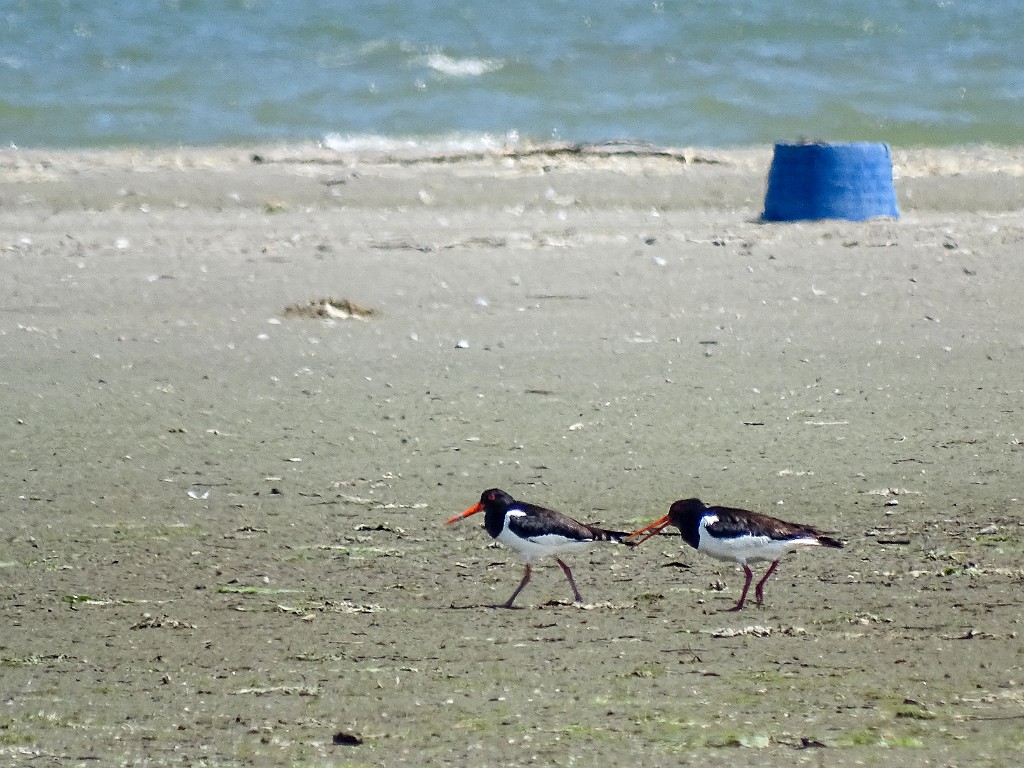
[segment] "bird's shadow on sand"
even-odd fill
[[[495,604],[473,603],[460,605],[453,602],[449,605],[449,610],[477,610],[481,609],[496,610],[505,610],[516,611],[523,610],[525,606],[512,605],[514,606],[508,606],[504,604]]]
[[[591,610],[604,608],[627,609],[635,607],[631,605],[617,604],[609,602],[586,603],[576,602],[564,599],[553,599],[537,605],[515,605],[509,606],[502,604],[484,604],[480,603],[462,604],[450,603],[448,610],[477,610],[481,609],[494,610],[522,611],[531,609],[542,610],[553,608],[570,608],[578,610]]]

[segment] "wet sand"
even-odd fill
[[[1024,697],[1021,639],[1024,310],[1024,150],[895,150],[900,220],[758,224],[771,149],[653,153],[553,149],[512,156],[342,155],[311,146],[81,153],[6,150],[0,154],[0,213],[3,496],[0,762],[15,765],[780,765],[1007,765],[1020,759]],[[631,530],[660,516],[681,496],[746,507],[836,532],[847,546],[787,557],[767,586],[765,606],[731,614],[743,575],[664,534],[634,550],[608,545],[567,557],[588,604],[578,608],[556,563],[541,563],[514,610],[498,610],[523,575],[518,555],[491,543],[477,517],[446,528],[444,521],[493,486],[606,527]],[[374,311],[361,318],[285,311],[327,297]]]

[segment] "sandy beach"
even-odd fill
[[[0,151],[0,389],[3,467],[0,763],[12,765],[362,766],[677,765],[1010,765],[1024,747],[1024,672],[1021,639],[1024,316],[1024,149],[894,150],[899,220],[760,224],[771,148],[721,150],[554,146],[504,155],[340,154],[314,145],[92,152]],[[673,531],[634,550],[608,545],[567,557],[588,604],[579,608],[555,562],[541,563],[514,610],[498,610],[523,575],[517,554],[492,543],[477,517],[446,528],[444,521],[492,486],[606,527],[633,531],[685,496],[761,511],[835,532],[846,548],[801,552],[782,561],[761,607],[727,614],[743,583],[741,570],[691,551]]]

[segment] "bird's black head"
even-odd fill
[[[671,524],[682,530],[687,524],[692,525],[694,521],[700,518],[708,508],[697,498],[689,498],[675,501],[671,506],[669,512],[669,516]]]
[[[493,488],[483,492],[480,499],[480,503],[486,509],[498,508],[503,510],[515,503],[513,497],[501,489]]]
[[[451,524],[483,511],[494,526],[498,524],[492,521],[502,521],[506,510],[516,502],[509,494],[500,489],[492,488],[483,492],[478,502],[461,513],[448,519],[446,524]],[[491,535],[496,536],[497,532]]]

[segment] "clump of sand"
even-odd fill
[[[315,298],[304,304],[293,304],[284,308],[284,316],[312,318],[341,319],[366,319],[378,313],[375,309],[363,306],[347,299],[325,298]]]

